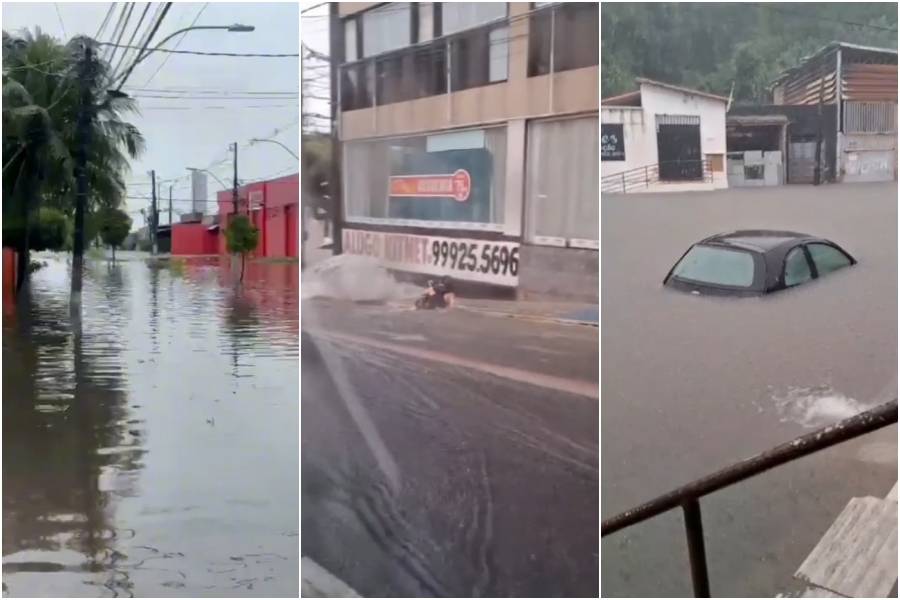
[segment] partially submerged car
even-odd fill
[[[709,237],[693,245],[668,273],[663,283],[669,287],[697,294],[751,296],[766,294],[798,285],[823,276],[833,271],[856,264],[856,260],[836,244],[826,239],[797,232],[764,230],[743,230]]]

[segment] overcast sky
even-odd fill
[[[188,212],[191,203],[176,200],[191,198],[186,166],[205,168],[215,161],[230,158],[228,147],[233,140],[239,142],[239,180],[252,180],[297,172],[297,161],[284,149],[268,142],[249,146],[249,139],[271,137],[276,127],[282,131],[274,137],[299,155],[299,58],[236,58],[154,53],[137,66],[124,87],[131,95],[208,95],[219,96],[214,98],[138,98],[141,114],[128,117],[146,137],[147,147],[143,156],[132,164],[128,196],[149,196],[149,169],[155,169],[159,180],[181,177],[173,190],[174,208]],[[170,33],[190,25],[203,9],[195,25],[227,25],[235,23],[255,26],[255,32],[240,33],[212,30],[191,31],[168,42],[164,47],[207,52],[299,54],[299,8],[297,3],[177,3],[173,4],[150,46],[161,41]],[[64,40],[80,34],[95,36],[111,3],[2,3],[2,28],[8,32],[39,27],[45,32]],[[228,99],[221,96],[243,92],[289,92],[293,94],[273,99]],[[139,210],[150,205],[148,200],[128,198],[128,208],[136,227],[144,225]],[[147,3],[136,3],[122,42],[128,39]],[[232,179],[231,160],[210,170],[230,186]],[[118,4],[100,40],[111,41],[119,10]],[[168,184],[164,184],[160,223],[167,223]],[[136,39],[141,37],[160,3],[152,3]],[[221,186],[211,177],[208,182],[210,200]],[[113,61],[114,65],[123,51],[119,49]],[[155,92],[169,89],[189,92]]]

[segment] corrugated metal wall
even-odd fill
[[[849,63],[842,66],[842,98],[847,101],[874,102],[897,102],[897,90],[898,80],[896,64],[859,64]]]
[[[834,104],[836,96],[836,70],[837,62],[835,53],[831,53],[817,60],[814,64],[807,65],[799,72],[785,81],[781,84],[782,103],[790,105],[811,105],[819,103],[820,93],[824,104]]]
[[[871,102],[845,101],[843,105],[844,133],[891,133],[897,131],[897,104],[893,102]]]

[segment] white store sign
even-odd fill
[[[379,259],[385,267],[396,270],[428,274],[504,286],[518,286],[519,243],[515,242],[481,240],[345,229],[342,233],[343,253],[369,256]]]

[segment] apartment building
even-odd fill
[[[343,3],[332,3],[331,22],[333,69],[337,70],[337,131],[340,144],[342,199],[335,225],[343,252],[375,256],[396,271],[431,276],[436,275],[513,290],[521,296],[550,294],[583,299],[597,298],[599,195],[599,5],[595,3]]]

